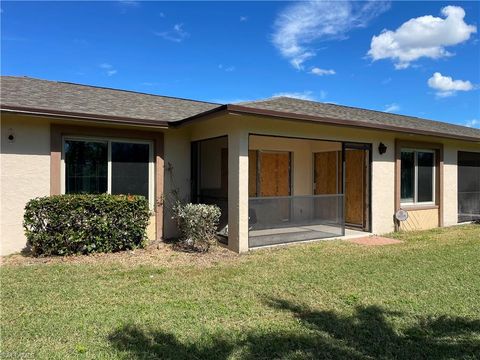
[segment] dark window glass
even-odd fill
[[[433,169],[434,165],[434,154],[430,152],[418,152],[417,155],[418,177],[418,188],[417,192],[418,202],[432,202],[434,197],[433,196],[433,179],[434,173]]]
[[[145,196],[148,200],[149,178],[149,144],[141,144],[117,142],[112,142],[111,147],[111,160],[112,164],[111,175],[112,194],[123,194],[140,195]]]
[[[108,154],[108,147],[106,142],[99,142],[81,141],[67,140],[65,143],[65,168],[66,172],[65,176],[66,184],[65,193],[90,193],[94,194],[107,192]]]
[[[415,152],[402,152],[401,155],[401,202],[414,202],[414,197],[415,175]]]

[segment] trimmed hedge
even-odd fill
[[[58,195],[32,199],[26,204],[24,216],[24,227],[28,242],[34,255],[58,255],[85,254],[101,252],[113,252],[144,247],[146,243],[146,230],[150,215],[148,202],[143,196],[117,195],[102,194],[100,195]]]

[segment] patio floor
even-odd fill
[[[372,234],[367,232],[346,228],[344,236],[339,235],[339,227],[335,226],[322,224],[323,225],[314,225],[290,227],[286,227],[274,229],[256,230],[251,230],[249,233],[249,248],[256,248],[268,246],[274,246],[301,242],[327,240],[346,240],[365,237]]]

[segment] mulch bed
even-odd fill
[[[167,267],[188,266],[211,267],[223,262],[236,260],[242,257],[242,256],[218,245],[210,248],[209,252],[188,252],[180,250],[172,244],[160,242],[159,243],[149,244],[146,248],[112,253],[102,253],[86,255],[36,257],[26,254],[14,254],[0,258],[0,264],[3,266],[24,266],[42,264],[56,264],[60,263],[83,264],[110,263],[117,263],[128,266],[143,265],[147,265]]]

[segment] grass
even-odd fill
[[[480,225],[469,225],[391,236],[404,240],[403,244],[378,247],[367,247],[339,241],[323,242],[257,251],[204,265],[163,261],[159,266],[152,262],[56,262],[49,264],[33,263],[1,266],[1,318],[2,340],[0,358],[77,359],[231,359],[311,359],[315,358],[388,359],[480,359]]]

